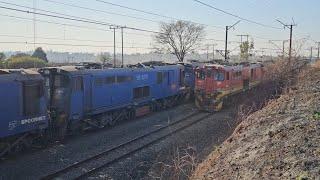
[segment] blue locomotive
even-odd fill
[[[0,156],[8,152],[13,150],[21,144],[25,144],[29,137],[34,139],[36,135],[53,139],[63,139],[68,132],[97,128],[102,128],[108,125],[113,125],[119,121],[131,119],[156,111],[170,107],[184,101],[192,89],[192,85],[190,79],[186,78],[191,69],[187,70],[186,66],[177,64],[147,65],[140,64],[129,68],[91,69],[84,69],[80,67],[50,67],[39,70],[39,73],[28,70],[4,70],[0,71],[0,97],[2,101],[0,105],[0,116],[1,120],[0,129]]]
[[[10,70],[0,70],[0,97],[1,101],[0,106],[0,139],[1,137],[0,146],[0,157],[4,154],[10,151],[17,151],[22,148],[21,144],[27,146],[31,144],[31,140],[38,136],[43,134],[48,127],[49,122],[48,119],[46,105],[47,102],[44,93],[44,79],[39,73],[28,70]]]
[[[164,66],[146,66],[133,68],[95,69],[80,69],[73,67],[47,68],[40,71],[46,81],[47,96],[49,97],[49,107],[56,129],[59,129],[58,135],[63,137],[68,129],[73,130],[93,128],[101,128],[107,125],[112,125],[119,121],[129,119],[146,114],[151,111],[155,111],[161,109],[172,106],[183,98],[187,92],[184,85],[184,67],[180,65],[168,65]]]

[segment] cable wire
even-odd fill
[[[242,17],[238,15],[234,14],[231,13],[226,11],[213,6],[203,2],[199,0],[192,0],[194,1],[210,8],[223,13],[237,18],[244,21],[258,25],[269,28],[278,29],[283,29],[281,28],[280,28],[268,25],[258,22],[245,18]]]
[[[43,43],[23,41],[1,41],[0,44],[28,44],[35,45],[33,44],[40,45],[45,45],[58,46],[62,46],[79,47],[104,47],[102,48],[108,47],[112,48],[115,46],[111,45],[98,45],[82,44],[74,44],[58,43]],[[155,48],[147,47],[141,47],[127,46],[129,47],[124,47],[122,48],[131,49],[153,49]],[[118,47],[116,48],[120,48],[122,47]]]
[[[36,12],[14,8],[4,6],[0,6],[1,9],[3,9],[20,12],[31,14],[35,14],[37,15],[44,16],[61,19],[67,20],[80,22],[93,24],[106,26],[121,27],[125,27],[123,28],[139,31],[144,32],[155,33],[159,34],[160,32],[149,30],[138,28],[125,26],[113,24],[111,23],[98,21],[86,18],[79,17],[50,11],[48,11],[41,9],[37,9],[35,10],[42,11],[52,13],[54,14],[52,14]],[[0,1],[0,3],[9,4],[19,7],[30,8],[28,9],[33,9],[35,8],[24,6],[23,6],[11,3]]]
[[[95,1],[110,5],[115,6],[122,8],[127,9],[138,12],[151,15],[160,17],[172,20],[181,21],[185,21],[201,25],[208,26],[215,28],[222,29],[224,30],[224,27],[214,25],[210,25],[201,23],[199,23],[187,20],[180,19],[173,17],[168,16],[156,13],[154,13],[152,12],[139,9],[133,8],[126,6],[114,3],[109,2],[102,0],[97,0]]]

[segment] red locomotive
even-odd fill
[[[222,108],[224,99],[231,96],[250,89],[258,85],[262,81],[264,74],[264,68],[262,64],[251,64],[247,63],[247,64],[234,65],[208,64],[196,69],[195,92],[195,104],[199,109],[212,112],[213,111],[220,111]]]

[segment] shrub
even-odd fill
[[[41,47],[38,47],[34,52],[32,56],[33,57],[39,58],[40,59],[46,62],[48,62],[47,55],[46,54]]]
[[[6,68],[12,69],[29,68],[41,68],[46,66],[46,62],[38,58],[29,56],[22,56],[20,57],[12,57],[7,60],[6,65],[7,63]]]

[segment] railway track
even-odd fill
[[[54,179],[58,178],[67,179],[84,179],[98,172],[104,168],[109,166],[125,158],[150,146],[159,142],[164,139],[189,127],[211,116],[211,114],[198,111],[183,118],[168,124],[145,134],[134,138],[128,141],[111,148],[105,151],[73,164],[52,173],[48,174],[40,179]]]

